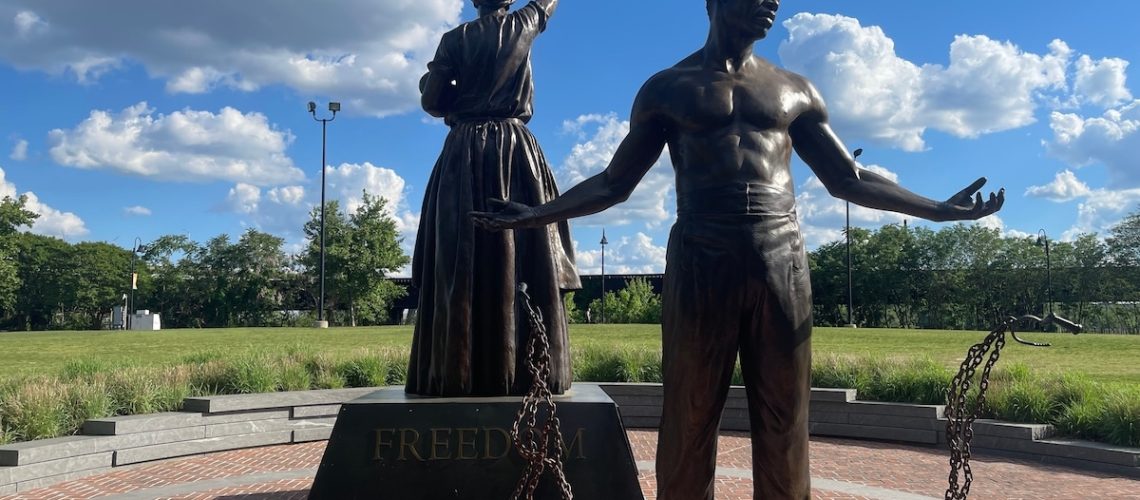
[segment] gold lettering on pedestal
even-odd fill
[[[465,460],[478,459],[479,455],[476,449],[475,442],[478,430],[477,428],[460,428],[456,430],[458,437],[458,447],[456,459]],[[471,451],[470,455],[464,452],[469,449]],[[469,440],[464,437],[469,433],[470,437]]]
[[[384,438],[387,433],[394,437],[396,433],[395,429],[387,428],[389,429],[378,429],[375,431],[376,437],[376,442],[375,451],[373,459],[376,460],[381,460],[385,448],[393,446],[393,441]]]
[[[442,460],[451,458],[449,443],[449,438],[452,430],[448,428],[430,428],[431,438],[431,446],[429,460]],[[443,455],[438,454],[439,449],[442,444],[443,450]],[[441,434],[444,436],[440,439]]]
[[[485,438],[484,447],[485,451],[483,459],[494,460],[500,459],[506,456],[511,449],[512,442],[510,433],[501,428],[484,428],[484,434]],[[492,452],[492,433],[496,433],[502,436],[503,445],[501,454],[495,456]]]
[[[399,460],[403,461],[407,460],[405,453],[406,450],[410,450],[415,459],[422,462],[424,460],[417,449],[420,436],[419,432],[414,429],[406,429],[400,429],[400,445]],[[409,440],[409,436],[414,436]]]
[[[412,428],[379,428],[374,430],[373,461],[390,460],[394,451],[396,461],[477,460],[499,460],[508,456],[513,450],[513,442],[509,429],[497,427],[476,428],[429,428],[422,435],[420,430]],[[585,428],[578,428],[572,436],[564,434],[562,449],[563,456],[568,459],[586,459],[585,446]]]
[[[585,428],[579,428],[570,442],[567,446],[564,436],[563,445],[563,456],[567,458],[572,458],[585,459],[583,443],[582,444]],[[575,446],[578,451],[577,457],[572,457]]]

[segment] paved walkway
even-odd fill
[[[281,500],[306,498],[326,443],[276,446],[212,454],[137,465],[5,498],[10,499],[85,499],[100,498],[120,500],[187,499]],[[947,454],[941,449],[839,439],[813,438],[811,445],[813,497],[821,499],[862,499],[905,500],[943,497],[948,469]],[[1140,499],[1140,481],[1015,460],[977,457],[972,461],[975,477],[971,499]],[[717,498],[723,500],[751,499],[750,447],[745,433],[722,434],[718,459]],[[654,431],[629,431],[647,500],[656,499],[653,459],[657,435]]]

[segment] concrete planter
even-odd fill
[[[0,494],[17,493],[108,471],[120,466],[155,460],[259,446],[328,440],[342,403],[372,392],[377,388],[342,389],[188,398],[182,411],[91,420],[84,423],[81,435],[0,446]],[[858,401],[854,389],[813,389],[809,416],[812,435],[888,441],[934,446],[946,443],[943,405],[920,405]],[[979,420],[974,426],[973,450],[1133,477],[1140,477],[1140,449],[1111,446],[1093,442],[1054,438],[1052,426]],[[602,384],[602,389],[619,405],[625,427],[655,429],[659,425],[663,392],[660,384]],[[748,432],[747,405],[742,387],[731,388],[720,429]]]

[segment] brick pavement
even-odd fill
[[[24,500],[111,498],[129,500],[158,498],[183,500],[200,499],[283,500],[306,498],[326,443],[322,442],[232,451],[136,465],[4,498]],[[943,449],[839,439],[813,438],[811,448],[814,499],[912,499],[926,497],[941,498],[946,485],[947,457]],[[1011,459],[976,457],[973,461],[975,479],[971,499],[1140,499],[1140,481]],[[751,498],[750,449],[746,434],[724,433],[721,438],[718,458],[717,499],[728,500]],[[657,435],[655,431],[633,430],[628,433],[642,473],[640,482],[648,500],[655,500],[655,480],[652,467]]]

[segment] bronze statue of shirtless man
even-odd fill
[[[917,195],[870,171],[861,170],[829,126],[827,111],[819,94],[804,77],[782,70],[752,53],[752,43],[765,37],[775,20],[779,0],[706,0],[711,25],[705,47],[646,81],[633,106],[630,131],[605,171],[580,183],[553,201],[534,207],[499,200],[500,213],[472,213],[475,223],[491,230],[538,227],[565,219],[592,214],[626,200],[667,143],[675,169],[678,218],[669,238],[663,297],[663,353],[664,405],[656,461],[658,497],[663,500],[713,499],[718,427],[736,357],[739,353],[749,406],[755,499],[809,498],[808,433],[812,314],[808,268],[795,207],[794,186],[789,163],[793,148],[834,196],[868,207],[899,212],[935,221],[972,220],[997,212],[1004,200],[1003,190],[982,199],[983,177],[942,203]]]

